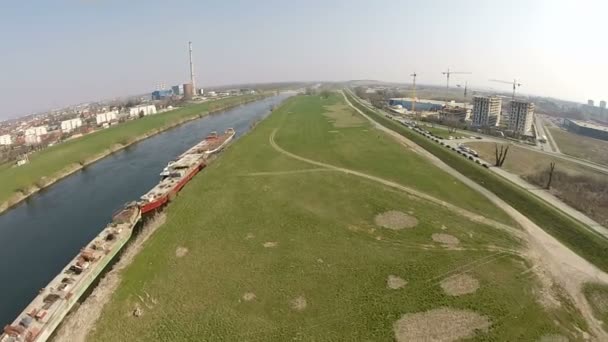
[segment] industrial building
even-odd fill
[[[10,134],[6,134],[4,135],[0,135],[0,145],[12,145],[12,138]]]
[[[179,84],[181,85],[176,85],[172,87],[172,90],[174,95],[182,96],[184,93],[184,89],[183,84]]]
[[[427,100],[416,100],[415,107],[416,111],[438,111],[444,106],[444,102],[439,101]],[[412,104],[415,100],[411,98],[390,98],[389,101],[389,106],[400,106],[405,109],[412,110]]]
[[[61,122],[61,131],[64,133],[68,133],[82,126],[82,119],[78,118],[74,118],[76,119],[65,120]]]
[[[564,126],[571,132],[578,134],[587,136],[598,139],[608,140],[608,126],[601,125],[582,121],[570,119],[564,119]]]
[[[194,90],[192,84],[183,84],[184,98],[188,99],[192,99],[194,95]]]
[[[139,105],[141,106],[136,106],[129,109],[129,116],[132,117],[136,117],[140,115],[141,114],[144,116],[155,114],[157,113],[156,106],[154,105]]]
[[[170,98],[173,96],[173,90],[169,89],[167,90],[157,90],[153,92],[152,92],[151,96],[152,100],[161,100],[165,99]]]
[[[118,113],[117,109],[113,111],[105,112],[106,113],[101,113],[96,115],[96,122],[99,126],[100,125],[104,123],[108,123],[117,120]]]
[[[444,108],[439,111],[439,118],[442,120],[451,121],[456,122],[454,121],[462,122],[469,121],[471,114],[471,109],[464,107],[451,107],[449,106]]]
[[[509,116],[509,120],[508,129],[514,132],[524,135],[529,136],[533,136],[532,125],[534,118],[534,111],[535,105],[529,101],[521,100],[512,100],[511,103],[511,110]]]
[[[474,96],[473,102],[472,125],[479,127],[499,126],[501,119],[501,115],[502,101],[500,97],[494,96]]]

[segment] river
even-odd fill
[[[250,129],[251,123],[268,115],[272,106],[277,106],[292,93],[283,93],[278,95],[195,120],[142,141],[103,159],[43,190],[0,216],[0,326],[11,323],[43,287],[92,239],[110,222],[112,214],[126,203],[139,198],[159,181],[159,174],[168,161],[197,143],[213,131],[222,132],[231,126],[235,129],[238,137]]]

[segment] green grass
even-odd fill
[[[359,118],[359,125],[339,129],[327,120],[320,120],[316,116],[306,115],[294,115],[289,117],[289,122],[298,128],[298,134],[282,129],[277,135],[278,140],[288,134],[289,138],[282,139],[284,147],[289,151],[308,158],[337,166],[361,171],[411,187],[462,207],[511,225],[515,224],[506,213],[492,204],[476,192],[451,176],[431,165],[422,157],[412,152],[406,152],[404,147],[395,143],[392,138],[376,130],[356,112],[344,104],[342,99],[336,95],[322,102],[314,101],[301,101],[300,110],[315,113],[326,111],[328,107],[335,108],[336,104],[342,103],[343,116]]]
[[[253,99],[254,95],[230,98],[194,105],[164,113],[145,117],[118,125],[72,140],[47,148],[30,156],[30,163],[19,167],[0,167],[0,204],[5,202],[19,190],[23,190],[38,183],[44,177],[54,177],[72,165],[80,164],[106,151],[116,144],[124,145],[133,141],[138,137],[164,128],[176,122],[207,113],[210,105],[214,108],[233,105],[242,101]]]
[[[446,129],[439,127],[434,126],[436,127],[427,126],[423,124],[421,128],[430,132],[436,136],[441,138],[448,139],[450,135],[451,136],[455,137],[456,136],[460,136],[463,134],[458,131],[451,133]]]
[[[450,150],[430,140],[360,104],[348,94],[352,103],[382,125],[388,127],[416,143],[439,158],[444,162],[461,173],[497,195],[506,202],[577,253],[604,271],[608,271],[608,241],[596,234],[590,231],[590,229],[530,194],[526,191],[473,163]]]
[[[167,222],[150,238],[141,252],[123,272],[121,285],[113,294],[90,337],[91,341],[316,341],[385,341],[393,339],[393,323],[403,315],[441,307],[472,310],[492,320],[491,330],[476,335],[476,340],[536,340],[543,335],[556,333],[572,337],[573,326],[586,327],[565,305],[557,309],[544,309],[535,298],[539,289],[533,273],[524,273],[529,265],[513,254],[496,255],[489,245],[507,249],[519,247],[518,242],[506,232],[472,222],[443,208],[362,178],[333,171],[254,175],[250,173],[307,170],[316,167],[278,153],[269,143],[271,133],[278,128],[275,141],[284,149],[311,159],[381,175],[393,176],[407,184],[419,183],[424,161],[366,125],[336,128],[323,113],[325,105],[339,100],[300,96],[290,100],[233,145],[215,162],[190,182],[166,211]],[[438,284],[441,280],[459,269],[480,280],[480,288],[474,293],[458,297],[447,296]],[[414,229],[396,231],[383,229],[374,225],[374,216],[388,210],[411,212],[420,222]],[[435,179],[436,195],[448,197],[460,187],[427,163],[426,168]],[[447,250],[431,240],[431,234],[441,232],[451,234],[461,240],[461,250]],[[400,290],[388,290],[385,279],[392,274],[405,278],[409,283]],[[292,310],[289,301],[299,296],[306,297],[307,307],[301,311]],[[177,247],[188,247],[189,253],[180,259],[175,254]],[[257,298],[248,302],[241,299],[246,292],[253,292]],[[144,313],[138,319],[131,314],[137,305]],[[378,164],[384,153],[392,166]],[[275,248],[263,248],[267,241],[279,243]]]
[[[553,127],[548,127],[553,137],[561,152],[575,157],[588,160],[600,164],[608,165],[608,141],[596,139],[585,136],[572,133]]]

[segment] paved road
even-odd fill
[[[548,139],[545,143],[539,142],[540,148],[542,150],[552,152],[561,153],[558,148],[549,132],[545,127],[543,118],[539,115],[535,115],[535,125],[539,135],[544,136]]]
[[[490,191],[466,177],[418,145],[401,135],[379,124],[357,108],[352,105],[348,99],[344,96],[347,103],[355,110],[370,121],[378,128],[386,132],[428,159],[432,163],[480,193],[493,203],[502,209],[524,228],[528,235],[528,258],[535,265],[530,269],[543,279],[549,274],[553,280],[559,283],[562,287],[569,294],[587,322],[593,334],[600,340],[608,340],[608,333],[602,329],[602,323],[595,318],[592,310],[582,291],[583,284],[587,282],[596,282],[608,284],[608,274],[602,271],[575,253],[514,208]],[[553,289],[551,281],[547,282],[541,281],[545,292],[552,293]],[[356,101],[356,96],[350,93]],[[358,102],[365,106],[363,102]]]

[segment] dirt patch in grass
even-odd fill
[[[255,235],[252,233],[248,233],[245,238],[247,240],[249,240],[255,238]]]
[[[389,229],[395,230],[399,230],[407,228],[413,228],[418,224],[418,220],[414,217],[406,214],[402,212],[393,210],[389,211],[376,215],[374,220],[377,225]]]
[[[551,334],[549,335],[543,335],[539,340],[539,342],[569,342],[569,339],[566,337],[562,335],[556,334]]]
[[[459,239],[449,234],[441,233],[434,233],[436,234],[432,234],[432,237],[433,241],[438,242],[445,245],[454,246],[459,244],[460,243]]]
[[[251,301],[255,299],[256,297],[256,295],[255,294],[251,292],[246,292],[248,293],[243,294],[242,299],[245,301]]]
[[[353,111],[346,105],[342,103],[338,103],[336,104],[323,107],[327,110],[323,114],[332,122],[334,127],[338,128],[355,127],[360,126],[366,123],[365,119],[363,119],[360,115]]]
[[[176,257],[180,258],[185,256],[189,251],[188,248],[180,246],[179,248],[178,246],[175,252]]]
[[[278,242],[270,241],[268,242],[266,242],[262,245],[266,248],[273,248],[278,246]]]
[[[307,306],[307,301],[305,297],[303,296],[298,296],[298,297],[291,300],[290,305],[291,308],[297,311],[303,311]]]
[[[461,310],[445,308],[439,308],[424,312],[405,314],[399,320],[395,322],[393,327],[396,341],[400,342],[411,341],[454,341],[473,337],[477,331],[487,331],[491,324],[488,318],[468,310]]]
[[[459,296],[476,292],[479,287],[479,283],[478,280],[469,275],[465,274],[461,274],[456,276],[450,277],[442,281],[440,285],[443,290],[447,294],[451,296]]]
[[[398,289],[403,287],[407,285],[407,281],[397,276],[393,275],[389,275],[387,279],[387,287],[391,289]]]
[[[583,285],[583,292],[593,311],[595,317],[603,322],[603,326],[604,330],[608,330],[608,286],[602,284],[592,283],[587,283]]]

